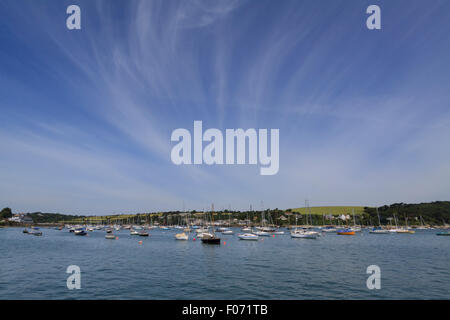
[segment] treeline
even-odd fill
[[[34,223],[57,223],[63,221],[68,221],[76,219],[81,219],[86,217],[84,216],[71,215],[56,213],[50,213],[34,212],[32,213],[28,213],[27,215],[32,218]]]
[[[424,224],[435,225],[441,225],[445,223],[450,223],[450,201],[435,201],[437,202],[413,204],[397,203],[378,207],[378,212],[382,225],[395,224],[393,219],[394,215],[400,225],[405,225],[406,220],[409,226]],[[184,224],[186,220],[186,216],[181,211],[169,211],[171,212],[153,213],[142,213],[131,215],[91,216],[35,212],[26,214],[33,219],[34,223],[70,223],[75,221],[79,223],[131,223],[141,224],[153,222],[157,222],[161,224]],[[329,213],[325,212],[321,214],[316,213],[311,215],[300,214],[290,209],[282,210],[277,208],[263,211],[267,223],[279,225],[292,225],[296,223],[301,224],[311,224],[315,225],[332,224],[353,224],[353,217],[346,221],[339,220],[337,214],[330,217]],[[260,224],[262,215],[261,211],[243,211],[221,210],[214,213],[214,220],[220,220],[227,221],[235,219],[242,220],[249,220],[254,224]],[[378,225],[377,208],[371,207],[365,207],[362,214],[355,215],[356,223],[362,225]],[[189,220],[202,219],[210,220],[209,212],[206,213],[195,211],[189,211]],[[11,209],[5,208],[0,213],[0,220],[10,218],[12,215]]]
[[[435,201],[437,202],[413,204],[397,203],[378,207],[378,212],[380,216],[381,224],[387,224],[391,223],[394,224],[394,219],[393,221],[394,214],[400,224],[404,225],[407,220],[408,225],[420,225],[422,220],[425,224],[436,225],[440,225],[450,222],[450,201]],[[378,223],[376,208],[368,207],[364,207],[365,219],[371,220],[374,225]]]

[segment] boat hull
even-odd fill
[[[254,241],[258,241],[259,237],[257,235],[253,235],[243,234],[242,235],[238,235],[239,239],[242,240]]]
[[[202,243],[209,244],[221,245],[220,244],[220,238],[203,238],[201,239]]]
[[[343,231],[341,232],[337,232],[338,235],[355,235],[355,231]]]
[[[292,233],[291,232],[291,237],[294,238],[312,239],[317,239],[317,235],[300,234]]]

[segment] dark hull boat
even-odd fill
[[[209,244],[213,244],[220,245],[220,238],[215,238],[203,239],[203,238],[201,239],[202,243]]]
[[[139,236],[148,237],[149,235],[149,233],[145,232],[139,232]]]
[[[202,243],[209,244],[215,244],[220,245],[220,241],[221,239],[212,234],[208,233],[204,233],[202,239],[201,238]]]

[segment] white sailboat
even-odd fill
[[[258,241],[259,237],[257,234],[247,233],[243,234],[239,234],[238,236],[240,240],[245,240]]]
[[[186,241],[189,240],[189,233],[187,234],[184,232],[180,233],[178,233],[175,235],[175,239],[178,240]],[[187,216],[186,214],[186,226],[188,225],[188,221]],[[183,203],[183,212],[184,210],[184,201]],[[183,229],[182,226],[181,229]],[[190,232],[190,229],[189,230]]]
[[[297,227],[292,231],[291,232],[291,238],[296,238],[313,239],[317,239],[317,238],[319,235],[319,233],[315,231],[311,231],[302,229],[298,229]],[[297,220],[298,218],[296,214],[296,226],[298,225]]]

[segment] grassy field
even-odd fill
[[[316,215],[328,214],[337,215],[352,215],[352,209],[354,209],[355,216],[356,215],[362,214],[364,210],[364,206],[322,206],[320,207],[310,207],[311,214]],[[66,221],[66,223],[92,223],[92,224],[105,222],[108,221],[111,223],[134,223],[134,220],[137,216],[133,214],[123,214],[121,215],[99,216],[92,216],[85,219],[77,219],[69,221]],[[293,212],[304,214],[308,213],[306,208],[298,208],[292,209],[292,213]],[[151,215],[152,219],[155,219],[162,215],[162,213],[153,213]],[[192,216],[201,217],[205,214],[203,213],[197,213]],[[227,213],[221,213],[225,215]]]
[[[352,209],[354,209],[355,216],[363,213],[364,211],[364,206],[323,206],[321,207],[310,207],[311,214],[316,215],[328,214],[337,215],[347,214],[350,215],[352,214]],[[296,208],[291,211],[303,214],[307,213],[307,208]]]

